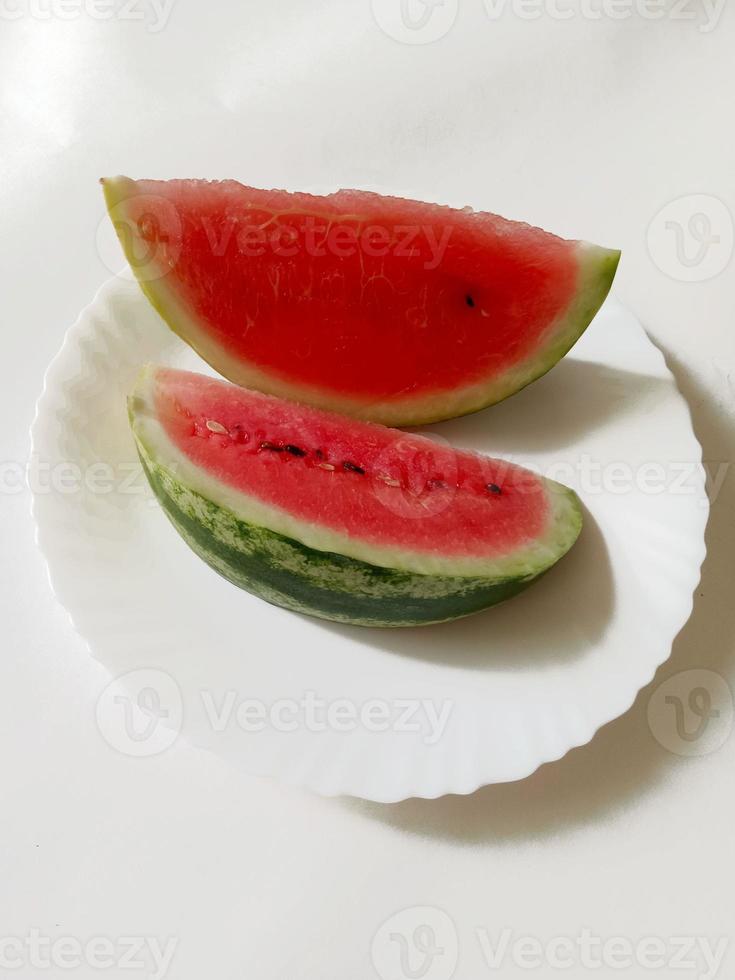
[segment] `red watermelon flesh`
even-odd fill
[[[174,450],[212,480],[289,514],[293,522],[329,530],[376,547],[461,558],[495,557],[508,554],[543,537],[553,516],[548,482],[516,465],[439,445],[430,439],[295,404],[193,374],[158,368],[152,398],[155,414]]]
[[[343,191],[325,197],[252,189],[234,181],[136,181],[116,177],[103,182],[109,208],[129,260],[150,300],[170,325],[223,375],[240,384],[391,424],[417,423],[470,412],[508,396],[551,368],[575,342],[599,308],[612,282],[619,253],[583,243],[564,240],[539,229],[490,214],[464,211],[358,191]]]

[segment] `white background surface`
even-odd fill
[[[151,32],[152,8],[140,5],[145,20],[98,19],[69,3],[44,20],[49,7],[5,1],[0,18],[0,277],[3,284],[1,462],[21,462],[43,373],[69,325],[109,273],[94,243],[103,208],[95,181],[101,174],[233,176],[264,186],[384,184],[422,197],[487,208],[624,250],[617,288],[670,358],[710,464],[730,460],[733,449],[733,263],[704,283],[673,280],[658,265],[687,276],[673,254],[655,264],[647,248],[647,229],[663,205],[684,195],[714,195],[733,211],[732,54],[735,24],[730,10],[705,34],[703,6],[663,4],[660,21],[640,16],[525,20],[511,11],[492,21],[480,1],[464,0],[452,30],[432,44],[403,45],[383,34],[364,1],[203,4],[177,0],[163,30]],[[169,977],[366,979],[377,976],[369,949],[381,922],[406,906],[438,906],[453,918],[459,939],[458,977],[524,976],[509,958],[499,972],[484,965],[476,929],[549,939],[590,931],[598,937],[705,937],[713,943],[733,933],[734,736],[704,758],[684,759],[665,750],[648,731],[646,708],[652,685],[629,714],[600,733],[593,743],[522,783],[483,790],[474,796],[386,807],[318,798],[237,773],[182,743],[153,759],[126,758],[110,748],[97,732],[93,705],[107,681],[52,600],[34,543],[27,492],[4,492],[0,501],[4,545],[0,605],[5,641],[1,665],[0,934],[23,939],[34,926],[46,936],[179,938]],[[730,474],[716,499],[707,539],[710,551],[692,618],[658,680],[695,665],[714,669],[733,684],[735,480]],[[595,976],[669,976],[674,969],[614,968],[609,961]],[[726,219],[712,228],[723,263],[730,258]],[[440,956],[425,975],[434,980],[449,976]],[[15,976],[60,975],[27,964]],[[101,971],[81,966],[63,974],[87,979]],[[587,977],[578,955],[565,977]],[[117,965],[106,976],[146,976]],[[735,949],[717,975],[732,975]],[[560,973],[544,965],[535,976]]]

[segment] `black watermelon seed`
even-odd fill
[[[490,492],[497,495],[502,493],[501,487],[494,483],[490,483],[486,485],[486,489]]]
[[[470,294],[467,294],[466,299],[466,303],[468,307],[473,308],[475,307],[475,302],[473,298]]]
[[[285,449],[285,447],[269,442],[261,442],[259,448],[262,450],[267,450],[277,452],[283,452]]]
[[[365,475],[365,470],[356,464],[349,461],[342,462],[343,469],[350,472],[354,472],[360,475]]]
[[[288,444],[283,447],[285,451],[294,456],[299,457],[304,457],[307,455],[306,451],[292,444]]]
[[[448,485],[445,481],[437,478],[434,478],[428,481],[428,485],[430,489],[446,489]]]

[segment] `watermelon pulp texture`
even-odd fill
[[[159,368],[145,371],[130,402],[131,423],[149,480],[175,527],[200,556],[232,582],[279,605],[326,618],[367,625],[410,625],[448,620],[477,611],[518,592],[554,564],[574,543],[581,527],[581,510],[572,491],[509,463],[455,450],[425,438],[289,402],[199,375]]]
[[[594,316],[609,290],[620,253],[560,238],[533,227],[486,213],[475,213],[357,191],[342,191],[325,197],[252,189],[234,181],[134,181],[120,176],[102,181],[108,207],[129,261],[145,293],[170,326],[224,376],[238,384],[390,424],[414,424],[468,413],[503,399],[550,369],[573,345]]]

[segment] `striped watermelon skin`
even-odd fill
[[[538,548],[525,544],[499,559],[475,560],[472,566],[448,559],[442,573],[421,570],[436,566],[436,557],[407,553],[400,567],[359,558],[359,542],[349,554],[329,550],[334,539],[311,525],[292,523],[295,533],[285,534],[233,503],[232,487],[223,487],[220,478],[188,460],[171,442],[157,416],[156,388],[184,377],[190,392],[194,376],[152,369],[145,372],[130,402],[131,424],[146,475],[169,520],[190,548],[227,581],[275,605],[316,617],[361,626],[382,627],[415,626],[448,621],[472,614],[516,595],[540,577],[571,548],[582,527],[581,508],[574,492],[550,481],[543,481],[553,512]],[[303,408],[285,405],[284,410],[303,415]],[[232,397],[246,401],[248,394],[237,390]],[[211,379],[201,378],[202,390],[212,387]],[[299,428],[308,428],[308,417]]]
[[[462,577],[420,575],[376,566],[334,553],[316,551],[295,540],[241,520],[234,513],[178,485],[172,475],[141,454],[149,482],[168,517],[185,542],[206,563],[229,582],[277,606],[322,619],[368,627],[407,627],[445,622],[470,615],[518,594],[540,576],[536,574],[504,580]]]

